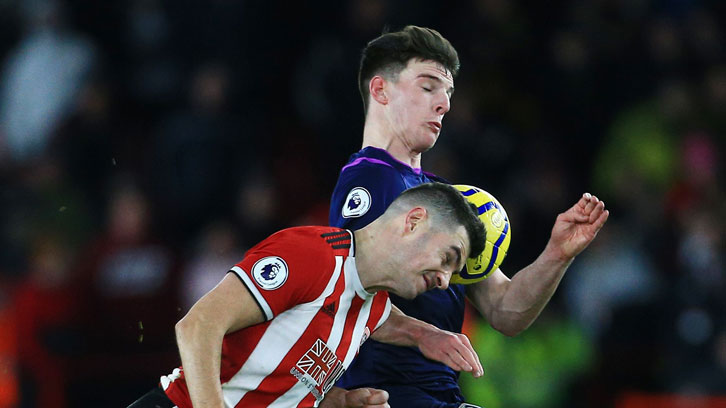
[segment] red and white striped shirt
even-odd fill
[[[229,271],[236,274],[251,293],[266,317],[266,322],[225,335],[223,342],[220,378],[226,407],[315,407],[350,364],[360,346],[388,317],[391,307],[387,292],[369,293],[362,287],[355,264],[353,235],[350,231],[332,227],[297,227],[279,231],[249,250],[244,259]],[[162,386],[171,400],[180,408],[192,408],[182,369],[176,369],[173,374],[161,378]]]

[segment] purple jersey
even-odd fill
[[[437,176],[409,166],[395,159],[385,150],[372,147],[367,147],[352,155],[342,170],[332,196],[329,220],[331,226],[353,230],[360,229],[379,217],[399,194],[408,188],[432,181],[447,182]],[[393,346],[370,340],[362,346],[359,354],[337,385],[349,389],[369,386],[386,389],[385,385],[412,384],[434,391],[457,388],[458,373],[443,364],[425,358],[417,348]],[[432,324],[442,329],[454,332],[461,332],[465,305],[465,291],[463,285],[450,285],[448,289],[428,291],[412,300],[407,300],[391,294],[391,301],[406,314]]]

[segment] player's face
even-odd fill
[[[427,231],[414,241],[410,247],[411,255],[408,260],[407,269],[402,272],[403,276],[399,280],[400,284],[395,293],[404,298],[411,299],[428,290],[448,288],[449,281],[453,273],[462,269],[468,254],[468,236],[464,227],[460,225],[455,231]]]
[[[403,139],[404,144],[411,150],[417,152],[423,152],[433,147],[440,133],[444,115],[450,110],[450,99],[454,89],[452,74],[440,64],[432,61],[423,61],[412,59],[404,70],[400,72],[397,79],[389,82],[389,104],[388,115],[394,134]]]

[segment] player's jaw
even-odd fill
[[[425,121],[420,125],[419,130],[419,138],[422,149],[419,150],[425,151],[431,149],[435,144],[438,139],[441,128],[441,122],[433,121]]]

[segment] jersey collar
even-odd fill
[[[422,175],[422,168],[415,168],[399,160],[392,156],[389,152],[384,149],[379,148],[371,146],[367,146],[359,151],[359,155],[363,156],[377,159],[385,162],[397,169],[401,171],[405,171],[413,173],[417,175]]]

